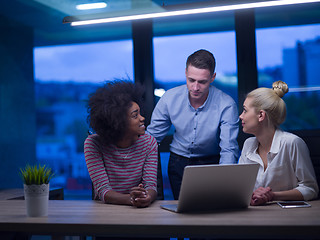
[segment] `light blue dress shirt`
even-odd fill
[[[147,128],[147,133],[155,137],[159,143],[163,140],[172,125],[176,128],[173,136],[173,140],[170,146],[170,151],[187,158],[214,155],[220,155],[220,164],[236,163],[238,160],[239,150],[237,141],[238,131],[238,124],[239,120],[237,107],[234,101],[231,97],[215,87],[211,85],[209,91],[208,98],[202,106],[196,109],[191,106],[188,95],[188,90],[186,84],[169,90],[163,95],[157,104],[153,112],[150,125]]]

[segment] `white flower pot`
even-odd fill
[[[26,208],[27,216],[30,217],[35,217],[48,216],[48,211],[49,191],[49,184],[35,185],[25,185],[24,183],[24,193]]]

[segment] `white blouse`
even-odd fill
[[[258,144],[256,137],[252,137],[247,139],[244,144],[240,158],[239,163],[257,163],[260,165],[255,185],[255,190],[259,187],[270,187],[274,191],[282,191],[296,189],[301,192],[305,200],[310,200],[316,198],[319,191],[315,175],[308,148],[304,141],[296,135],[286,132],[280,130],[276,130],[272,143],[271,148],[267,155],[268,166],[264,172],[264,165],[262,160],[257,152]]]

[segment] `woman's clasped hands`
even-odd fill
[[[270,187],[264,188],[265,187],[260,187],[253,192],[250,204],[251,205],[255,206],[256,205],[262,205],[273,200],[274,198],[274,193],[273,193],[271,188]]]
[[[130,196],[130,200],[132,205],[136,207],[147,207],[151,204],[152,200],[151,196],[148,194],[148,190],[144,189],[142,184],[140,184],[136,187],[134,187],[131,189]]]

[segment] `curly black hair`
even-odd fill
[[[136,102],[140,107],[142,102],[143,89],[141,85],[135,84],[129,81],[121,80],[114,80],[116,81],[107,82],[104,86],[97,89],[96,92],[90,95],[88,103],[88,114],[87,121],[90,127],[100,136],[103,143],[107,145],[111,144],[115,144],[125,136],[128,124],[128,119],[127,114],[132,102]]]

